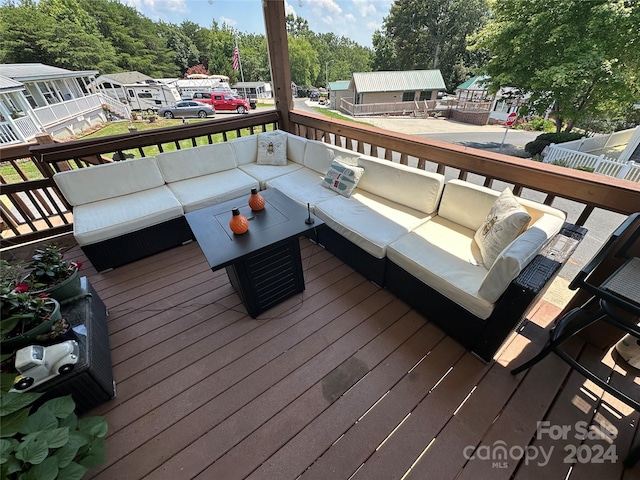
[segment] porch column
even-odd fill
[[[275,99],[275,107],[281,115],[280,129],[293,133],[290,129],[289,113],[293,108],[293,102],[291,86],[291,79],[284,2],[283,0],[263,0],[262,3],[265,22],[266,37],[273,87],[273,95]]]

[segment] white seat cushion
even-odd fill
[[[423,223],[429,219],[430,215],[395,203],[374,194],[356,189],[349,199],[340,195],[315,205],[315,214],[320,218],[332,229],[376,258],[384,258],[387,246]]]
[[[421,281],[478,317],[484,319],[488,318],[493,310],[494,304],[481,297],[478,292],[488,271],[481,263],[477,264],[480,253],[473,239],[475,231],[452,222],[437,215],[430,220],[388,246],[387,258]]]
[[[199,209],[241,196],[246,194],[248,202],[248,197],[252,188],[259,188],[258,182],[252,177],[238,169],[232,169],[208,175],[201,176],[167,184],[170,189],[184,208],[185,213]]]
[[[324,175],[307,168],[302,168],[291,173],[274,178],[266,182],[266,188],[276,188],[298,203],[306,207],[308,202],[313,209],[318,203],[339,195],[337,193],[322,186],[321,183],[324,179]]]
[[[268,165],[260,165],[255,163],[243,164],[237,167],[257,180],[258,180],[261,189],[265,189],[268,181],[272,179],[295,171],[304,167],[297,163],[288,161],[286,165],[282,166]]]
[[[151,189],[76,206],[73,210],[74,237],[79,245],[88,245],[136,231],[179,217],[183,215],[183,208],[167,186],[162,186]]]

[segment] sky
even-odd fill
[[[315,33],[327,33],[332,32],[336,35],[347,37],[363,46],[372,47],[372,37],[375,30],[381,28],[384,17],[388,15],[393,0],[285,0],[286,12],[302,17],[308,21],[310,29]],[[134,7],[143,15],[155,21],[161,20],[168,23],[180,24],[184,20],[188,20],[207,28],[211,27],[214,19],[221,25],[225,23],[243,33],[265,34],[261,0],[121,0],[121,2]]]

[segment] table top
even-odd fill
[[[248,205],[249,193],[245,196],[188,213],[184,215],[212,270],[216,270],[232,264],[244,256],[279,242],[300,236],[324,223],[311,213],[314,223],[310,225],[304,222],[309,217],[308,210],[276,189],[268,189],[260,192],[266,201],[265,208],[258,212],[253,212]],[[234,234],[229,227],[232,208],[239,208],[240,212],[249,220],[249,231],[240,235]]]

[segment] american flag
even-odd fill
[[[235,71],[239,70],[239,50],[237,44],[235,45],[233,56],[233,67]]]

